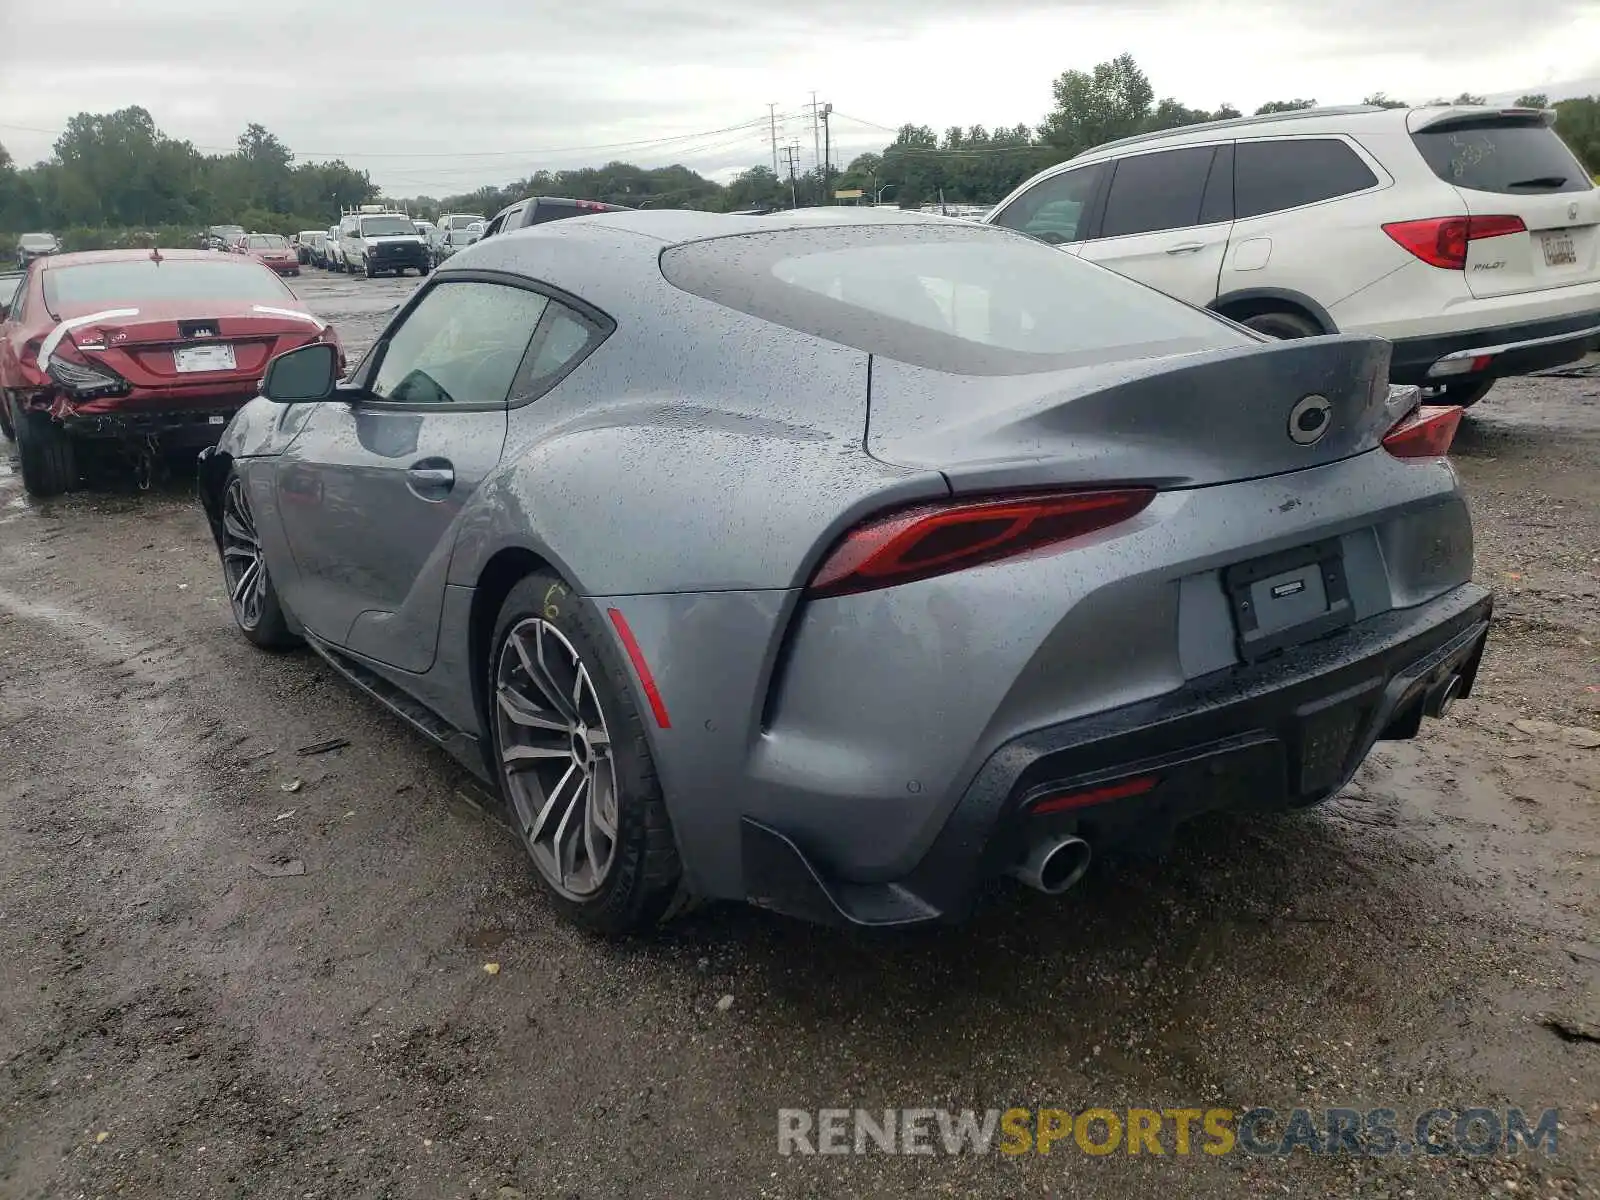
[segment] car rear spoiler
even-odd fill
[[[1487,121],[1508,124],[1541,124],[1547,127],[1553,127],[1557,118],[1556,110],[1550,108],[1442,105],[1413,110],[1408,121],[1409,131],[1415,133],[1427,130],[1441,130],[1452,126]]]

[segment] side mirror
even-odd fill
[[[269,363],[262,384],[262,394],[271,401],[282,404],[314,403],[328,400],[333,396],[338,378],[338,348],[330,343],[318,342],[302,346],[275,357]]]

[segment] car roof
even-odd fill
[[[153,251],[147,248],[131,249],[68,252],[35,262],[39,270],[57,270],[73,266],[100,262],[104,263],[149,260]],[[168,261],[236,262],[232,257],[207,251],[187,248],[159,248],[160,259]]]
[[[1208,142],[1222,137],[1249,138],[1294,135],[1307,136],[1332,133],[1405,132],[1416,127],[1415,116],[1428,121],[1466,119],[1481,116],[1532,116],[1541,110],[1493,105],[1438,104],[1398,107],[1371,105],[1328,106],[1210,121],[1126,137],[1091,148],[1067,161],[1073,164],[1085,164],[1130,150]]]
[[[897,224],[949,224],[952,218],[899,210],[865,209],[837,206],[777,211],[763,216],[676,209],[626,209],[588,215],[579,228],[618,230],[672,244],[715,237],[803,227]],[[575,236],[575,230],[563,228],[574,223],[563,220],[516,231],[516,236]]]

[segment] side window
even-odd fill
[[[500,225],[500,232],[515,230],[522,227],[522,216],[527,205],[519,205],[510,209],[505,215]]]
[[[354,218],[350,218],[341,222],[340,230],[341,236],[350,236],[354,234],[356,230],[356,222]]]
[[[500,232],[505,222],[504,214],[503,214],[492,219],[486,227],[481,235],[479,240],[483,240]]]
[[[1022,194],[995,217],[993,224],[1030,234],[1055,245],[1081,240],[1086,235],[1085,224],[1089,209],[1105,170],[1104,164],[1094,164],[1049,177]]]
[[[473,281],[439,283],[426,293],[390,337],[369,387],[374,399],[405,404],[503,404],[548,301],[544,295],[521,288]]]
[[[562,303],[553,300],[548,303],[527,354],[515,390],[518,399],[533,399],[558,384],[603,339],[609,330]]]
[[[1236,216],[1242,219],[1311,204],[1371,188],[1379,182],[1373,172],[1345,142],[1332,138],[1312,139],[1240,141],[1236,144]]]
[[[1099,237],[1106,238],[1197,226],[1215,147],[1188,147],[1119,159],[1111,183]]]

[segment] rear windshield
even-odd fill
[[[1433,172],[1443,181],[1464,189],[1503,194],[1530,194],[1589,190],[1593,186],[1586,172],[1552,129],[1541,123],[1492,118],[1414,133],[1412,138]]]
[[[293,293],[266,266],[246,260],[228,261],[220,256],[221,261],[168,260],[158,263],[150,259],[86,264],[49,270],[43,280],[45,304],[53,312],[90,306],[136,306],[142,301],[211,300],[274,304],[293,299]]]
[[[21,247],[28,249],[45,249],[53,247],[56,243],[54,236],[49,234],[24,234],[20,239]]]
[[[401,216],[379,216],[361,218],[360,223],[361,233],[365,236],[382,236],[408,234],[415,235],[417,231],[411,221]]]
[[[248,239],[248,245],[250,249],[282,249],[286,247],[286,239],[279,235],[251,235]]]
[[[482,225],[483,217],[468,215],[458,215],[450,218],[449,228],[453,230],[465,229],[474,224]]]
[[[536,224],[588,214],[618,210],[618,206],[610,205],[596,201],[590,201],[559,199],[543,199],[535,202],[533,215],[528,224]]]
[[[661,255],[662,272],[674,286],[738,310],[835,342],[919,366],[957,374],[1008,375],[1054,370],[1113,357],[1184,352],[1250,343],[1248,336],[1210,315],[1028,237],[998,229],[940,224],[804,229],[730,236],[673,247]]]

